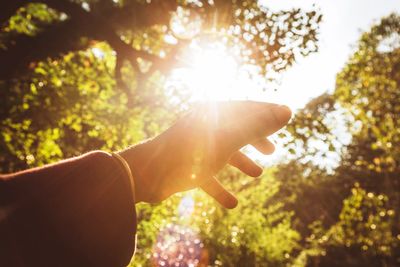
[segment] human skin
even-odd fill
[[[237,199],[229,192],[223,186],[214,176],[228,163],[250,176],[257,177],[262,174],[262,168],[238,150],[249,143],[265,155],[274,152],[274,145],[266,138],[286,125],[292,114],[288,107],[275,104],[249,101],[237,101],[233,102],[227,102],[200,104],[164,132],[157,136],[147,141],[131,147],[119,153],[128,163],[134,175],[136,202],[160,202],[175,193],[199,187],[215,199],[223,206],[227,208],[234,208],[237,204]]]

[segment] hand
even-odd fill
[[[224,165],[228,163],[250,176],[256,177],[262,174],[262,168],[238,150],[245,145],[251,144],[262,153],[269,154],[274,151],[274,145],[265,138],[284,126],[292,116],[289,108],[275,104],[246,101],[239,102],[226,102],[200,105],[181,119],[170,128],[158,136],[146,142],[134,146],[119,153],[127,161],[134,173],[136,197],[137,201],[158,202],[168,197],[174,193],[199,187],[213,197],[222,205],[227,208],[234,208],[237,204],[237,199],[221,185],[214,176]]]

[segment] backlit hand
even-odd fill
[[[224,188],[214,176],[224,165],[228,163],[236,167],[248,175],[255,177],[261,175],[262,169],[250,159],[238,150],[242,147],[250,143],[263,154],[271,154],[275,147],[265,138],[284,126],[291,117],[291,111],[287,107],[274,104],[248,101],[239,101],[205,104],[200,105],[181,119],[165,132],[146,142],[132,147],[120,153],[126,160],[135,173],[136,195],[137,201],[158,202],[177,192],[183,191],[197,187],[201,188],[225,207],[232,208],[238,204],[236,198]]]

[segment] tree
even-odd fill
[[[181,64],[179,54],[192,39],[211,41],[217,39],[238,46],[243,63],[255,65],[265,77],[275,71],[282,71],[292,64],[298,56],[316,51],[317,26],[322,16],[315,11],[305,12],[299,9],[272,13],[267,7],[259,6],[257,1],[107,1],[63,1],[43,0],[32,3],[28,1],[10,1],[3,3],[0,13],[1,30],[0,35],[0,83],[2,99],[7,99],[0,111],[2,137],[0,144],[2,159],[1,171],[6,172],[38,165],[74,155],[94,148],[115,149],[150,135],[148,129],[139,134],[127,131],[132,126],[158,128],[148,114],[170,110],[162,115],[177,113],[177,106],[172,107],[163,90],[163,80],[170,69]],[[195,27],[201,21],[202,28]]]
[[[399,87],[400,47],[399,43],[400,19],[398,15],[393,14],[384,18],[361,37],[357,50],[337,77],[336,89],[333,95],[324,95],[311,102],[307,107],[298,114],[289,128],[288,148],[301,147],[297,151],[291,150],[294,154],[295,160],[282,167],[277,175],[283,182],[289,176],[290,185],[281,195],[287,198],[288,207],[294,208],[298,223],[295,227],[306,237],[303,241],[305,248],[311,252],[308,264],[318,266],[397,266],[400,260],[399,217],[398,211],[400,207],[399,181],[399,131],[398,127],[400,106]],[[337,166],[332,169],[320,168],[319,163],[326,162],[326,155],[332,152],[340,156]],[[331,122],[329,114],[335,114],[336,120],[346,127],[341,134],[337,132],[338,125]],[[350,142],[342,142],[348,134],[352,135]],[[315,141],[323,142],[315,149]],[[292,180],[289,175],[296,174]]]
[[[265,79],[271,79],[273,73],[284,71],[300,56],[305,56],[317,50],[317,33],[321,15],[315,11],[306,12],[299,9],[274,12],[254,1],[178,1],[166,0],[144,1],[140,0],[98,1],[41,0],[33,2],[22,0],[2,2],[0,10],[0,96],[3,101],[1,107],[0,172],[9,172],[49,163],[94,149],[117,150],[152,136],[168,126],[185,107],[185,97],[176,92],[172,99],[180,99],[176,104],[164,91],[164,82],[170,70],[185,63],[180,61],[180,54],[192,41],[205,42],[222,42],[238,52],[240,63],[254,66]],[[187,232],[189,236],[199,236],[207,250],[210,263],[236,266],[244,263],[259,266],[266,262],[273,266],[289,264],[297,248],[298,233],[292,229],[291,212],[283,211],[281,202],[272,200],[281,184],[272,179],[241,184],[246,178],[227,170],[219,177],[228,181],[231,189],[238,193],[244,204],[240,209],[228,214],[202,195],[195,194],[196,212],[192,224],[196,230]],[[187,223],[176,212],[182,196],[176,196],[159,205],[138,205],[139,229],[138,254],[134,264],[152,265],[154,259],[152,253],[160,231],[177,233],[179,229],[166,227],[169,222]],[[230,238],[231,242],[221,242],[221,237]],[[261,210],[259,215],[252,210],[255,206]]]
[[[204,21],[202,32],[212,31],[219,34],[229,35],[231,41],[245,40],[242,51],[245,55],[244,60],[257,65],[265,71],[269,69],[281,70],[291,65],[300,54],[306,55],[316,50],[317,26],[322,17],[314,11],[304,13],[300,9],[273,13],[261,6],[255,1],[153,1],[149,3],[142,1],[61,1],[44,0],[31,4],[27,1],[10,2],[6,4],[0,16],[3,20],[2,47],[1,56],[3,63],[9,67],[0,71],[0,78],[9,79],[18,74],[31,63],[50,57],[57,57],[68,52],[83,50],[91,46],[94,41],[103,41],[108,43],[116,53],[116,78],[121,82],[121,69],[124,60],[130,62],[133,68],[140,72],[138,58],[152,62],[152,70],[166,71],[171,68],[178,52],[186,42],[187,33],[173,27],[184,21],[190,23],[190,18],[195,17]],[[171,35],[175,38],[176,45],[169,44],[162,39]],[[175,24],[172,16],[183,19]]]

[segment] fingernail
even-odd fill
[[[275,117],[278,122],[287,122],[291,117],[292,113],[289,107],[285,105],[281,105],[277,106],[273,106],[271,110]]]
[[[226,202],[224,206],[224,207],[228,209],[232,209],[236,207],[237,207],[238,203],[238,200],[235,198],[233,198]]]

